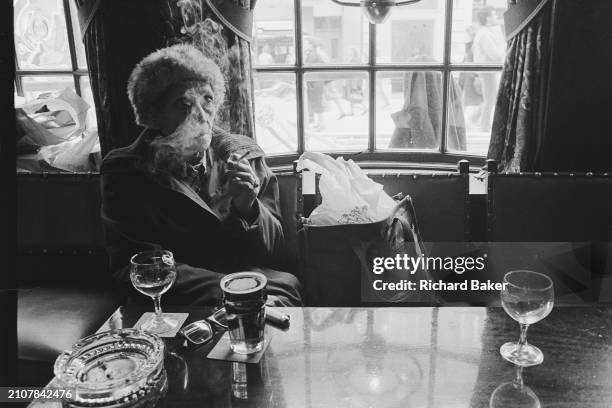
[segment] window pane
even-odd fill
[[[79,77],[81,92],[81,96],[90,106],[86,119],[87,129],[97,128],[97,123],[95,106],[89,78],[86,76],[81,76]]]
[[[486,155],[489,143],[492,123],[492,118],[501,72],[452,72],[448,116],[448,134],[447,145],[449,151],[466,151],[473,154]],[[465,140],[462,144],[462,133]]]
[[[376,26],[377,48],[377,63],[422,63],[441,62],[443,58],[443,53],[445,21],[445,0],[424,0],[418,3],[402,6],[397,6],[392,9],[390,16],[386,22]]]
[[[71,65],[65,18],[61,0],[14,0],[14,28],[16,52],[18,63],[20,69],[71,69]]]
[[[269,74],[258,73],[254,75],[255,95],[256,137],[259,144],[267,154],[273,154],[293,152],[297,152],[297,120],[296,97],[296,86],[295,75],[291,73],[281,74],[277,73]]]
[[[304,78],[304,116],[306,149],[317,151],[360,151],[366,149],[368,145],[369,121],[368,114],[369,104],[368,93],[369,85],[367,73],[351,71],[352,72],[327,72],[305,73]]]
[[[453,10],[452,42],[451,49],[451,63],[473,63],[502,65],[505,52],[505,40],[502,13],[507,9],[507,0],[475,0],[471,1],[461,0],[455,0]]]
[[[442,73],[432,71],[401,71],[399,72],[382,72],[377,74],[376,87],[376,131],[377,139],[376,148],[381,149],[439,149],[442,123]]]
[[[75,90],[74,83],[74,78],[71,76],[27,76],[22,78],[22,86],[25,98],[28,102],[35,99],[42,94],[47,93],[58,93],[64,89],[68,88],[74,91]]]
[[[368,22],[358,7],[352,7],[340,6],[328,0],[303,0],[302,5],[303,60],[305,65],[344,64],[353,64],[364,63],[368,61]]]
[[[294,2],[286,0],[259,0],[254,10],[254,39],[252,47],[254,65],[258,66],[275,65],[291,65],[295,64],[295,46],[294,29],[295,23]]]
[[[83,69],[87,69],[86,55],[81,33],[79,21],[78,16],[78,12],[75,5],[75,1],[69,1],[70,6],[70,10],[76,53],[78,68]]]

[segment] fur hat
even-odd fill
[[[133,108],[137,123],[144,126],[152,126],[156,113],[156,106],[158,101],[171,86],[175,86],[181,83],[192,82],[202,82],[210,85],[215,95],[216,109],[220,106],[224,99],[225,89],[224,79],[218,66],[194,46],[187,44],[178,44],[153,52],[136,65],[129,78],[127,88],[128,96]]]

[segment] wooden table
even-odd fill
[[[169,391],[159,406],[164,407],[345,407],[378,407],[477,408],[490,406],[491,396],[499,386],[514,379],[517,370],[499,356],[499,346],[505,342],[518,339],[519,327],[501,308],[376,308],[366,309],[288,308],[283,310],[291,315],[291,328],[285,332],[273,328],[271,344],[260,364],[251,366],[205,358],[215,342],[196,348],[181,349],[175,339],[167,341],[169,352],[165,362],[169,380]],[[542,407],[612,408],[612,306],[598,305],[578,307],[558,307],[545,319],[529,329],[528,340],[542,349],[546,358],[542,365],[522,370],[524,382],[537,396]],[[132,327],[145,309],[135,307],[120,307],[101,329]],[[201,319],[210,313],[210,309],[190,308],[188,322]],[[503,407],[518,407],[510,402]]]

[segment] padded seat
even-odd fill
[[[53,362],[62,351],[68,348],[78,340],[88,335],[93,334],[120,304],[119,297],[110,290],[92,289],[68,289],[35,287],[30,289],[20,289],[18,295],[18,318],[17,323],[19,359],[48,362]]]

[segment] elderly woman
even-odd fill
[[[109,152],[101,167],[102,196],[102,217],[106,230],[112,268],[117,279],[130,291],[129,259],[135,253],[143,250],[161,248],[172,251],[177,262],[177,279],[173,287],[164,297],[166,302],[182,304],[217,304],[221,296],[219,282],[223,274],[243,270],[258,270],[268,277],[268,294],[282,305],[301,305],[298,281],[293,275],[268,269],[282,265],[284,242],[279,210],[277,181],[264,162],[263,153],[253,140],[244,136],[232,135],[214,128],[215,116],[224,99],[224,79],[218,67],[193,46],[182,44],[159,50],[146,57],[135,67],[128,83],[128,94],[138,123],[146,128],[132,145]]]

